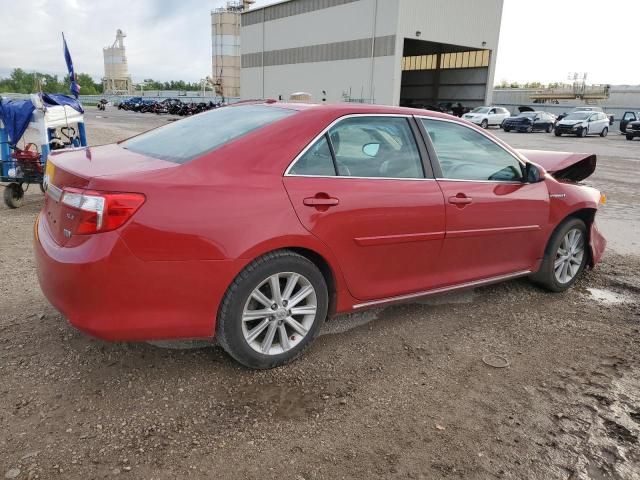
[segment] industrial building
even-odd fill
[[[212,80],[217,94],[225,98],[240,97],[240,51],[241,13],[249,8],[256,0],[235,0],[228,1],[225,7],[217,8],[211,11],[212,45]]]
[[[118,29],[116,33],[116,39],[112,45],[103,49],[104,63],[103,91],[108,94],[132,94],[134,89],[131,77],[128,71],[128,66],[124,42],[126,36],[122,30]]]
[[[328,102],[345,101],[400,105],[431,105],[440,103],[461,102],[467,107],[491,102],[503,4],[503,0],[288,0],[241,13],[241,95],[242,99],[259,98],[288,98],[292,92],[309,92],[315,100]]]

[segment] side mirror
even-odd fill
[[[524,179],[523,179],[525,183],[538,183],[542,181],[544,177],[543,173],[539,167],[531,163],[527,163],[525,169]]]
[[[368,156],[371,157],[375,157],[378,153],[380,148],[380,144],[376,143],[368,143],[370,144],[365,144],[362,149],[363,153]]]

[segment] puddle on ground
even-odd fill
[[[630,299],[626,295],[614,292],[610,290],[594,288],[587,288],[592,297],[597,301],[604,304],[618,304],[627,302]]]

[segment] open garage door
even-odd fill
[[[465,107],[473,107],[485,104],[491,59],[491,50],[479,50],[466,47],[411,39],[405,39],[402,64],[402,78],[400,100],[400,105],[421,108],[432,108],[443,107],[448,109],[460,103]]]

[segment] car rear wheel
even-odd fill
[[[482,120],[482,121],[480,125],[483,129],[487,129],[489,125],[487,119],[486,119]]]
[[[587,229],[585,224],[581,219],[572,218],[567,220],[558,227],[552,236],[547,246],[541,266],[538,272],[530,277],[533,282],[552,292],[561,292],[567,290],[576,282],[586,265],[588,258],[588,252]]]
[[[508,127],[503,127],[503,130],[508,133],[509,132],[512,130]]]
[[[21,184],[17,183],[10,183],[5,187],[4,194],[4,201],[7,206],[12,209],[18,208],[23,205],[24,195],[24,191]]]
[[[547,126],[546,131],[547,133],[551,133],[553,130],[553,124],[552,126],[551,124]]]
[[[602,131],[600,135],[602,137],[606,137],[608,134],[608,129],[606,126]]]
[[[265,369],[276,367],[290,362],[302,353],[314,339],[326,317],[328,308],[328,289],[323,275],[311,261],[291,251],[284,250],[267,254],[253,261],[237,276],[225,295],[218,316],[217,339],[226,352],[240,363],[250,368]]]

